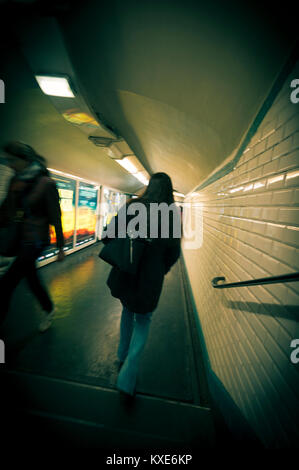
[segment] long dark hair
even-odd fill
[[[164,202],[168,204],[174,203],[173,190],[172,182],[170,178],[167,174],[162,172],[159,172],[152,175],[150,179],[149,183],[145,191],[138,199],[139,201],[150,202],[155,202],[160,203]]]

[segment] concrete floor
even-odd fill
[[[7,359],[12,369],[102,386],[114,389],[117,377],[117,358],[116,354],[119,337],[119,327],[121,311],[121,303],[111,296],[106,281],[111,267],[98,258],[99,245],[93,247],[85,249],[85,253],[72,255],[66,259],[64,263],[55,263],[40,269],[40,274],[48,288],[56,306],[55,324],[43,335],[38,334],[37,328],[41,315],[40,307],[27,288],[25,281],[19,286],[15,292],[5,327],[8,349],[12,354],[7,353]],[[191,402],[195,400],[191,377],[192,371],[192,347],[189,341],[187,320],[185,316],[179,266],[178,262],[166,278],[160,303],[153,317],[149,339],[144,352],[136,391],[154,396],[162,397]]]
[[[21,283],[15,291],[10,311],[4,326],[4,336],[6,348],[5,381],[9,384],[8,391],[11,407],[22,407],[26,415],[28,410],[38,433],[41,423],[54,421],[56,433],[61,429],[72,430],[69,439],[75,440],[74,432],[84,437],[86,444],[96,441],[111,442],[112,435],[125,445],[124,432],[130,442],[131,433],[140,435],[139,445],[144,446],[146,442],[161,443],[166,442],[187,444],[199,440],[203,447],[212,445],[213,423],[206,401],[201,403],[201,397],[206,395],[204,377],[198,373],[194,356],[196,350],[191,333],[192,326],[187,312],[182,279],[183,271],[179,261],[166,277],[159,305],[153,316],[149,339],[142,357],[137,386],[137,408],[128,415],[123,410],[115,387],[117,376],[117,350],[121,309],[120,302],[112,297],[106,283],[110,267],[97,257],[101,244],[96,244],[66,258],[63,263],[53,263],[40,269],[40,273],[51,294],[56,306],[56,317],[52,328],[42,335],[38,333],[37,328],[41,318],[41,310],[25,283]]]

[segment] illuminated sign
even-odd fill
[[[78,203],[76,225],[76,246],[85,243],[89,241],[94,240],[96,231],[97,217],[96,213],[97,205],[97,199],[98,191],[95,186],[86,183],[80,182],[79,185]]]
[[[76,125],[80,126],[84,126],[92,128],[98,128],[99,124],[97,122],[93,117],[88,114],[77,109],[71,109],[69,110],[68,110],[62,114],[65,119],[69,122]]]

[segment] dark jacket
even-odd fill
[[[6,226],[12,218],[20,211],[24,211],[24,220],[22,228],[22,240],[26,242],[40,242],[45,245],[48,245],[50,241],[49,230],[49,225],[53,225],[55,228],[57,243],[57,247],[60,248],[64,246],[64,240],[61,221],[61,213],[59,201],[59,195],[55,183],[45,171],[41,171],[31,179],[20,179],[17,175],[11,180],[7,196],[0,208],[0,226]]]
[[[174,238],[170,232],[170,238],[161,238],[160,227],[159,223],[159,238],[153,239],[150,243],[146,243],[144,252],[139,267],[138,273],[134,275],[120,271],[117,267],[113,267],[108,278],[107,283],[113,296],[121,300],[122,304],[134,313],[146,313],[154,311],[157,306],[161,293],[165,274],[169,271],[172,266],[178,259],[180,255],[180,238]],[[118,215],[111,222],[117,226]],[[127,216],[127,224],[131,219],[135,216]],[[103,243],[109,243],[109,238],[104,238]],[[171,212],[170,214],[170,228],[172,221]]]

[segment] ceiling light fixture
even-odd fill
[[[139,180],[139,181],[145,185],[148,185],[149,181],[148,179],[143,172],[139,172],[132,175]]]
[[[133,174],[138,173],[138,170],[134,164],[130,161],[128,157],[126,157],[122,159],[116,159],[115,161],[119,164],[130,173]]]
[[[54,169],[47,167],[47,170],[54,173],[68,177],[78,180],[95,185],[97,190],[100,187],[98,183],[88,180],[85,179],[81,177],[71,174],[55,169]]]
[[[68,80],[66,77],[51,76],[43,75],[36,75],[35,77],[39,85],[43,92],[47,95],[60,97],[73,98],[75,97]]]

